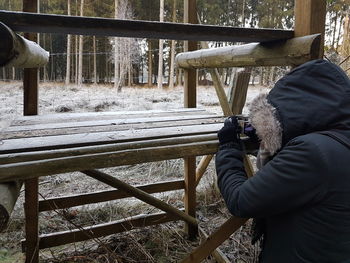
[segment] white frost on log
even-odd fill
[[[300,65],[310,60],[318,58],[318,52],[320,45],[320,34],[315,34],[315,35],[293,38],[288,40],[262,43],[255,43],[217,48],[205,49],[189,52],[180,53],[176,57],[177,66],[184,68],[213,68],[236,67],[265,66],[277,66]]]
[[[38,68],[43,66],[47,64],[49,60],[49,52],[40,47],[37,43],[26,39],[19,35],[15,33],[9,28],[4,24],[0,22],[0,66],[8,66],[20,68]]]

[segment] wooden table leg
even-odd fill
[[[185,196],[184,200],[185,206],[185,210],[187,214],[195,218],[196,214],[196,157],[186,157],[188,158],[184,158],[185,164],[184,168],[185,176]],[[187,233],[190,240],[195,239],[198,235],[198,227],[187,223],[185,229]]]
[[[26,259],[25,263],[39,263],[39,241],[38,216],[39,212],[38,193],[38,178],[34,179],[30,179],[25,181],[25,202],[24,206],[25,212],[25,221],[26,241],[26,245],[25,249]]]

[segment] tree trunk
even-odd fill
[[[163,76],[163,46],[164,42],[161,38],[159,41],[159,54],[158,71],[158,88],[162,88]],[[164,22],[164,0],[160,0],[160,22]]]
[[[116,36],[114,39],[114,88],[118,89],[119,92],[119,87],[118,85],[120,76],[119,75],[119,63],[118,54],[119,50],[118,45],[118,39]],[[115,0],[115,12],[114,16],[117,20],[118,16],[118,0]]]
[[[71,56],[71,36],[69,33],[67,36],[67,53],[66,70],[66,74],[65,83],[67,86],[70,82],[70,74]],[[69,0],[67,1],[68,15],[69,17],[71,14],[71,1]]]
[[[97,37],[93,36],[93,80],[94,84],[97,84],[97,67],[96,50],[96,38]]]
[[[153,76],[152,69],[152,45],[151,40],[148,40],[148,86],[151,87],[152,85],[152,74]]]
[[[82,84],[82,80],[83,62],[83,37],[81,34],[79,37],[79,53],[78,70],[78,86],[81,86]],[[83,16],[84,4],[84,0],[81,0],[80,7],[80,16]]]
[[[171,88],[171,90],[174,86],[174,78],[175,58],[175,51],[176,45],[175,40],[172,40],[171,43],[171,48],[170,61],[170,65],[169,88]],[[173,0],[173,5],[172,22],[176,23],[176,0]]]

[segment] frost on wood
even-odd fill
[[[4,24],[0,22],[0,37],[2,41],[0,43],[0,66],[9,66],[21,68],[36,68],[41,67],[48,63],[49,59],[49,53],[42,48],[36,43],[32,41],[30,41],[15,33],[9,28]]]
[[[262,66],[280,66],[297,65],[302,64],[310,60],[318,58],[318,54],[320,43],[320,34],[315,34],[315,35],[293,38],[286,41],[282,41],[262,43],[254,43],[217,48],[207,49],[181,53],[176,56],[176,62],[179,67],[186,68],[212,68],[235,67]]]

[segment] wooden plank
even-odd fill
[[[170,215],[166,213],[158,213],[156,214],[135,216],[112,222],[108,223],[100,224],[89,227],[84,227],[81,229],[77,229],[53,233],[41,235],[40,236],[39,248],[42,249],[53,247],[76,242],[79,242],[91,239],[123,232],[143,227],[160,224],[178,220],[178,218],[174,216]],[[25,239],[22,243],[22,248],[26,247],[27,242]]]
[[[207,142],[191,143],[179,145],[175,145],[160,147],[152,147],[141,149],[112,152],[60,158],[34,161],[16,164],[6,164],[0,166],[0,182],[11,181],[17,179],[26,179],[30,178],[74,171],[80,171],[86,169],[93,169],[135,164],[165,160],[205,154],[212,154],[216,152],[218,147],[218,141],[209,141]]]
[[[249,68],[244,69],[244,70],[236,72],[236,74],[233,86],[230,90],[229,93],[229,105],[233,113],[237,114],[241,114],[243,110],[243,108],[246,102],[246,98],[249,85],[249,82],[251,74],[251,69]]]
[[[111,190],[107,191],[101,191],[92,193],[72,195],[63,197],[54,198],[50,198],[43,200],[39,200],[39,212],[52,210],[57,209],[71,208],[71,207],[97,203],[120,199],[129,197],[133,196],[120,190]],[[137,186],[135,187],[147,193],[156,193],[184,189],[184,180],[177,180],[175,181],[163,182],[152,184]]]
[[[230,263],[230,261],[222,251],[218,248],[216,248],[211,254],[215,259],[217,263]],[[201,237],[201,238],[206,239],[208,238],[208,236],[205,232],[203,228],[199,227],[199,233]]]
[[[160,200],[145,192],[122,181],[112,176],[97,170],[84,170],[83,173],[95,179],[125,192],[137,198],[142,201],[166,212],[178,218],[183,220],[189,224],[197,226],[197,220],[193,217],[161,200]]]
[[[220,117],[213,117],[209,115],[201,115],[193,118],[185,117],[186,116],[169,118],[164,117],[160,118],[138,119],[132,119],[120,120],[120,119],[105,121],[83,122],[66,123],[48,124],[46,127],[45,124],[26,126],[17,126],[4,129],[1,133],[2,140],[7,139],[24,138],[42,136],[65,135],[71,134],[86,133],[98,132],[117,131],[126,130],[145,129],[166,127],[198,125],[224,122],[224,119]]]
[[[18,139],[4,140],[0,146],[0,154],[45,150],[79,147],[95,145],[108,144],[131,141],[156,139],[174,137],[215,133],[221,128],[222,124],[215,124],[175,127],[169,127],[152,129],[119,131],[79,134],[66,135],[56,136],[38,137]]]
[[[222,226],[211,235],[209,236],[207,240],[198,247],[189,255],[185,259],[180,262],[182,263],[197,263],[201,262],[217,248],[221,244],[226,240],[238,229],[248,220],[236,217],[232,217],[226,221]]]
[[[105,36],[140,38],[185,40],[206,41],[250,42],[259,42],[286,39],[293,37],[293,31],[289,30],[265,29],[226,27],[220,26],[184,24],[164,22],[157,22],[130,20],[124,20],[101,18],[84,17],[26,13],[4,11],[0,11],[0,20],[15,31],[43,33],[50,33]]]
[[[302,64],[310,60],[318,58],[319,52],[318,53],[321,39],[319,34],[314,35],[299,37],[283,41],[278,41],[267,43],[255,43],[209,49],[181,53],[176,56],[176,62],[179,67],[185,68],[214,68],[237,67],[264,66],[290,66]]]
[[[40,124],[45,123],[49,124],[50,123],[75,122],[84,121],[104,120],[113,119],[125,119],[137,117],[142,118],[152,117],[171,116],[176,116],[206,114],[210,115],[211,114],[202,109],[195,109],[179,109],[163,111],[163,110],[136,111],[129,111],[107,112],[97,112],[75,113],[62,113],[50,114],[35,116],[35,118],[28,116],[19,117],[11,122],[11,126],[19,126]]]
[[[322,0],[295,0],[295,36],[298,37],[314,34],[320,33],[321,35],[320,47],[317,51],[317,58],[322,58],[324,53],[324,41],[325,31],[326,9],[326,1]]]
[[[97,153],[103,153],[145,148],[150,147],[154,147],[175,145],[198,142],[217,141],[217,134],[210,134],[208,135],[201,135],[160,139],[131,142],[111,144],[92,146],[62,149],[55,150],[39,151],[27,152],[10,154],[6,154],[0,155],[0,165],[5,164],[25,162],[39,160],[73,156],[85,155]]]

